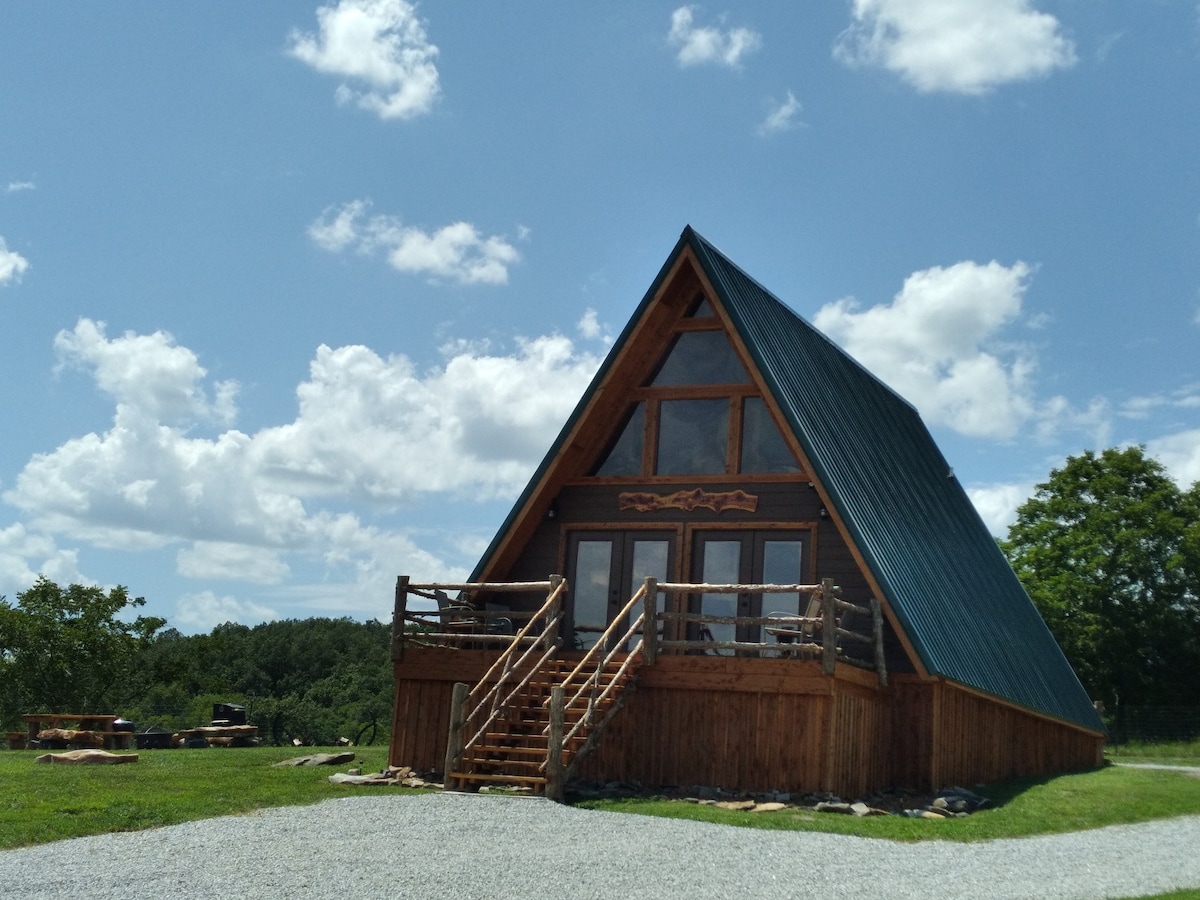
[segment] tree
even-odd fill
[[[1200,485],[1182,491],[1139,446],[1069,457],[1018,511],[1018,518],[1001,547],[1091,696],[1120,711],[1120,705],[1159,705],[1195,703],[1200,696]]]
[[[138,651],[165,622],[162,618],[139,616],[129,622],[118,617],[126,608],[144,606],[144,598],[130,598],[122,585],[108,590],[71,583],[66,589],[41,576],[32,587],[17,595],[16,607],[0,599],[0,719],[15,725],[22,712],[112,713],[120,700],[129,664]]]

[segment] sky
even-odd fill
[[[1197,0],[848,0],[736,3],[476,4],[388,1],[48,4],[0,0],[0,592],[12,601],[38,578],[126,588],[183,633],[313,615],[389,619],[395,576],[454,581],[468,574],[688,224],[917,407],[993,534],[1004,535],[1018,507],[1070,454],[1140,443],[1185,488],[1200,478],[1200,10]]]

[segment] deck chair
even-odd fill
[[[816,626],[811,623],[799,623],[783,621],[776,625],[765,625],[765,631],[776,638],[776,643],[787,646],[780,649],[781,655],[814,654],[821,653],[821,647],[814,640],[814,633]],[[807,618],[818,618],[821,614],[821,602],[815,595],[810,595],[806,611],[803,615]],[[790,619],[795,618],[795,614],[786,612],[770,612],[766,618]]]

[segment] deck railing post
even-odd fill
[[[886,687],[888,683],[887,671],[883,639],[883,621],[881,604],[878,598],[872,597],[870,602],[873,624],[873,636],[875,663],[880,685]]]
[[[657,653],[658,633],[657,608],[658,583],[656,577],[647,577],[644,582],[645,594],[643,601],[644,612],[642,627],[643,636],[642,643],[643,660],[646,665],[655,665]]]
[[[562,802],[564,793],[564,772],[562,760],[565,711],[565,691],[563,685],[555,685],[551,690],[549,712],[549,723],[547,743],[547,753],[545,797],[556,802]]]
[[[560,638],[561,613],[563,606],[562,594],[560,593],[555,602],[548,611],[549,625],[545,633],[548,648],[559,644]],[[561,575],[553,574],[549,578],[551,595],[557,590],[564,580]]]
[[[836,662],[837,645],[836,589],[831,578],[823,578],[821,585],[822,627],[823,655],[822,660],[822,672],[828,676],[834,674]]]
[[[409,576],[398,576],[396,585],[392,627],[391,656],[393,661],[400,661],[403,657],[407,597],[409,580]]]
[[[470,688],[466,683],[455,682],[452,691],[448,737],[444,766],[445,768],[443,780],[445,790],[455,790],[456,783],[452,774],[458,766],[463,746],[462,736],[465,723],[465,711]]]

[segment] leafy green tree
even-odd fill
[[[165,622],[162,618],[138,616],[130,622],[118,617],[127,609],[144,605],[144,598],[131,598],[121,585],[108,590],[76,584],[64,588],[41,576],[31,588],[18,594],[15,607],[0,597],[0,690],[4,694],[0,714],[8,724],[16,724],[22,712],[112,713],[123,697],[129,665],[138,651]]]
[[[1139,446],[1069,457],[1018,511],[1018,518],[1001,547],[1087,689],[1111,710],[1126,705],[1163,705],[1198,702],[1200,695],[1200,485],[1182,491]]]

